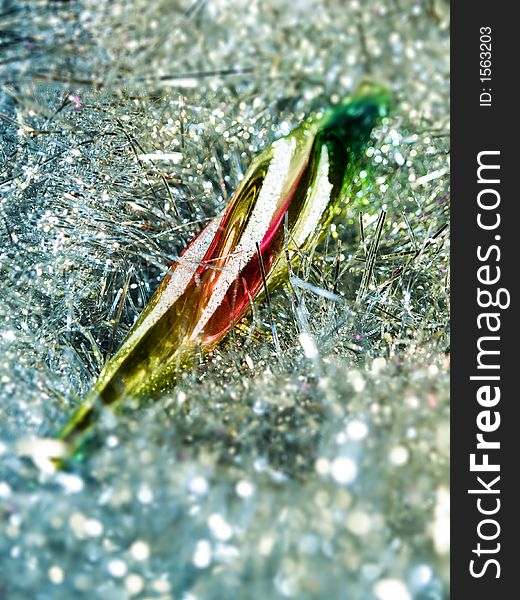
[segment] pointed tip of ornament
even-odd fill
[[[378,108],[380,117],[383,117],[387,115],[391,104],[391,95],[387,87],[383,85],[366,80],[365,79],[358,87],[348,100],[349,103],[356,102],[368,104],[372,105]]]
[[[351,95],[347,97],[329,113],[329,116],[323,127],[324,131],[331,130],[336,132],[344,130],[347,137],[351,138],[353,130],[357,128],[363,130],[367,130],[372,129],[379,119],[386,117],[389,113],[391,102],[391,97],[388,88],[382,85],[368,81],[363,81]]]

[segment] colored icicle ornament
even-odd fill
[[[342,192],[359,170],[373,128],[388,109],[388,95],[383,87],[364,83],[351,97],[320,117],[308,119],[286,136],[276,141],[254,159],[225,210],[208,224],[187,246],[165,277],[118,351],[105,367],[91,391],[62,430],[59,437],[68,444],[72,454],[77,450],[105,407],[116,409],[125,399],[137,402],[156,395],[174,382],[179,371],[188,366],[198,351],[207,351],[217,344],[250,307],[250,302],[263,293],[265,283],[270,291],[287,276],[287,261],[297,250],[304,252],[324,234],[333,214],[342,214],[349,206],[342,199]]]

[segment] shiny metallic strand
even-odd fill
[[[72,1],[66,2],[4,2],[0,19],[0,357],[0,554],[3,558],[0,594],[10,598],[173,598],[209,600],[223,597],[329,599],[421,600],[448,597],[448,347],[449,70],[448,7],[442,0],[304,1]],[[194,234],[225,206],[252,157],[312,113],[341,100],[366,76],[390,86],[395,99],[393,116],[375,131],[367,156],[367,186],[347,222],[334,222],[322,244],[296,262],[287,285],[255,308],[208,358],[200,360],[156,406],[103,419],[104,445],[73,472],[50,473],[45,440],[57,431],[123,338],[172,261]],[[376,245],[377,220],[387,214]],[[281,353],[274,346],[272,328],[276,327]],[[377,249],[366,277],[370,247]],[[356,300],[364,276],[364,293]]]

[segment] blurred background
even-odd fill
[[[156,1],[132,0],[2,1],[0,17],[0,599],[170,599],[432,600],[448,598],[449,574],[449,330],[449,6],[444,0]],[[215,351],[184,374],[176,387],[148,407],[105,417],[100,425],[101,447],[70,470],[55,473],[41,456],[120,343],[182,247],[226,204],[253,157],[308,116],[337,103],[366,79],[387,85],[394,99],[391,114],[374,132],[365,157],[373,174],[346,220],[334,223],[312,256],[302,256],[291,280],[271,296],[271,310],[260,302]],[[283,352],[278,354],[271,335],[275,325]],[[373,266],[365,258],[375,252]]]

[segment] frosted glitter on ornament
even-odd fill
[[[203,496],[208,492],[209,486],[207,481],[204,477],[198,476],[190,481],[189,487],[190,491],[197,495]]]
[[[392,448],[390,452],[389,459],[392,464],[396,466],[400,466],[404,465],[408,462],[409,456],[409,452],[407,448],[403,446],[397,446]]]
[[[141,593],[144,588],[144,580],[139,574],[131,573],[125,578],[124,582],[125,588],[131,596],[136,595]]]
[[[83,527],[86,534],[90,537],[98,537],[102,535],[104,529],[102,523],[97,520],[93,519],[87,519],[84,523]]]
[[[63,570],[63,569],[58,566],[54,565],[49,569],[48,574],[50,580],[53,584],[58,585],[64,582],[65,576]]]

